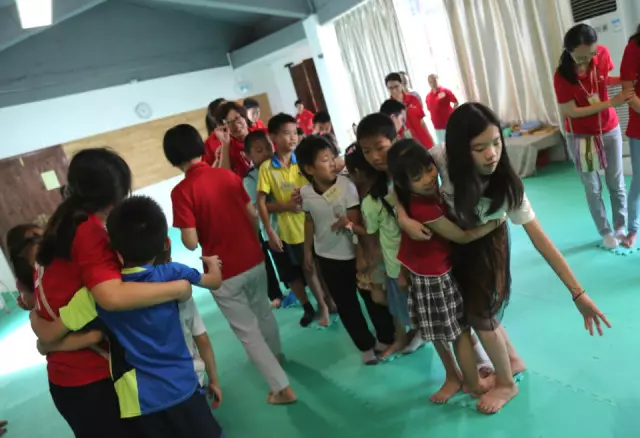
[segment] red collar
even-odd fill
[[[212,167],[210,165],[205,162],[199,162],[193,164],[186,170],[185,175],[186,176],[202,168],[208,167]]]

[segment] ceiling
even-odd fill
[[[107,2],[115,2],[126,3],[153,10],[175,11],[177,13],[185,13],[204,19],[211,20],[212,24],[219,23],[232,24],[249,28],[252,34],[248,42],[257,40],[308,16],[314,12],[314,1],[322,2],[324,0],[53,0],[54,26],[59,25],[66,20]],[[20,27],[15,0],[0,0],[0,52],[40,32],[46,32],[48,28],[25,30]]]

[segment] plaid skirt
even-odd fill
[[[413,328],[419,331],[423,339],[431,342],[435,341],[452,342],[457,339],[466,327],[464,323],[464,313],[462,296],[457,284],[451,273],[451,271],[441,276],[427,277],[411,273],[411,284],[408,304],[410,316]]]

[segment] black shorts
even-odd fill
[[[283,242],[283,252],[270,251],[277,270],[280,281],[288,286],[292,282],[299,279],[304,281],[304,274],[302,269],[304,262],[304,245],[303,243],[292,245],[287,244]]]
[[[187,400],[173,407],[154,413],[130,419],[133,428],[139,438],[175,438],[179,437],[200,438],[223,438],[222,429],[211,412],[209,405],[205,396],[199,389]]]

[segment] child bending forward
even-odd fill
[[[397,199],[412,218],[428,226],[435,233],[429,241],[414,241],[403,232],[398,257],[404,269],[408,271],[409,289],[409,313],[413,327],[419,332],[424,340],[433,342],[446,371],[446,380],[440,390],[430,397],[432,402],[444,403],[463,387],[461,376],[448,344],[453,341],[459,361],[476,361],[472,351],[460,351],[459,342],[462,337],[470,337],[470,331],[464,320],[462,295],[452,274],[451,249],[450,241],[462,244],[478,239],[490,233],[503,223],[503,219],[495,220],[474,229],[466,231],[462,230],[445,216],[445,207],[439,193],[438,172],[431,156],[426,149],[412,140],[403,140],[394,145],[388,154],[388,161]],[[467,338],[464,345],[470,345]]]

